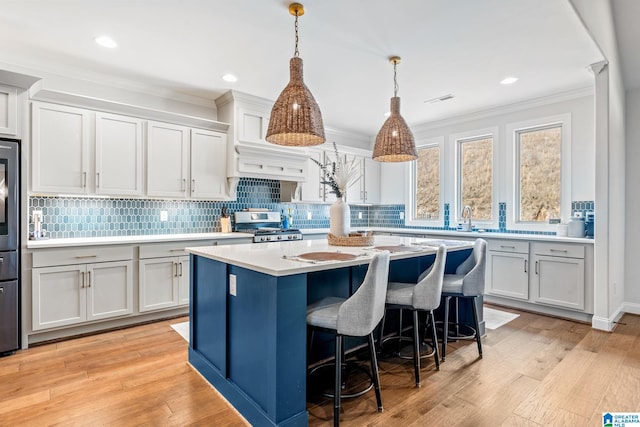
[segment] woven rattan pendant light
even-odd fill
[[[289,12],[295,16],[295,49],[294,56],[290,61],[290,81],[281,93],[272,108],[266,139],[269,143],[285,146],[308,146],[319,145],[325,142],[323,122],[320,109],[313,96],[303,81],[303,63],[298,50],[298,17],[304,14],[304,7],[298,3],[292,3],[289,7]]]
[[[373,153],[373,159],[382,162],[402,162],[415,160],[417,156],[414,139],[413,135],[406,122],[400,114],[400,99],[397,95],[398,88],[396,71],[397,65],[402,59],[397,56],[393,56],[388,59],[394,65],[394,97],[391,98],[391,110],[390,115],[385,122],[377,135]]]

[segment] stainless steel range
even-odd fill
[[[279,212],[268,212],[243,211],[234,213],[234,230],[238,232],[254,233],[253,242],[256,243],[302,240],[303,238],[302,233],[297,229],[289,228],[285,229],[281,228],[281,217]]]

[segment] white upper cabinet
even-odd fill
[[[195,129],[191,129],[191,177],[190,186],[192,198],[203,199],[223,199],[226,195],[226,183],[227,137],[224,133]]]
[[[364,203],[364,178],[363,157],[358,155],[346,154],[345,157],[346,164],[349,168],[353,169],[359,178],[346,189],[346,201],[350,203]]]
[[[104,113],[96,113],[95,172],[95,190],[96,194],[141,196],[143,192],[142,150],[143,144],[142,131],[143,121],[135,118]]]
[[[148,122],[147,133],[147,195],[152,196],[159,196],[179,198],[184,198],[188,197],[189,161],[189,128],[181,126],[157,122]]]
[[[363,158],[364,174],[364,180],[363,184],[364,194],[364,203],[374,203],[372,204],[380,203],[381,199],[380,196],[380,187],[381,183],[380,178],[380,163],[372,159],[370,155]]]
[[[0,134],[4,134],[13,136],[17,135],[17,89],[9,86],[0,85]]]
[[[308,153],[309,157],[307,164],[306,178],[305,182],[300,183],[299,189],[300,193],[298,199],[303,202],[324,202],[325,186],[321,182],[322,180],[320,168],[316,163],[311,160],[311,157],[321,163],[323,162],[324,153],[323,150],[318,150],[310,149]]]
[[[58,105],[41,103],[33,103],[32,110],[32,183],[31,188],[32,192],[83,194],[88,194],[89,165],[91,143],[90,134],[90,112],[86,110]]]

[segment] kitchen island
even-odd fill
[[[442,243],[448,245],[446,272],[452,272],[470,254],[472,242],[387,236],[376,236],[373,245],[368,247],[338,247],[328,245],[327,240],[307,240],[291,242],[237,245],[226,247],[200,247],[187,249],[191,254],[191,289],[189,362],[253,425],[305,426],[309,423],[306,407],[307,332],[306,323],[307,304],[329,295],[347,297],[355,291],[362,281],[372,257],[382,248],[391,249],[390,281],[415,281],[420,273],[434,262],[436,247]],[[310,260],[298,256],[318,252],[330,252],[348,260]]]

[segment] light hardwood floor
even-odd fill
[[[475,342],[454,343],[440,371],[435,372],[432,360],[423,368],[421,389],[414,386],[411,361],[388,359],[380,361],[382,394],[385,411],[377,414],[373,393],[345,402],[341,421],[346,426],[602,426],[601,415],[604,411],[640,412],[640,316],[626,315],[613,333],[598,332],[583,324],[512,310],[521,314],[519,318],[496,330],[489,330],[484,341],[484,359],[478,360]],[[169,326],[187,319],[174,319],[157,323],[37,347],[0,359],[0,426],[99,426],[168,425],[239,426],[246,424],[235,412],[187,363],[187,343]],[[332,406],[329,399],[314,399],[308,405],[310,426],[323,426],[332,424]]]

